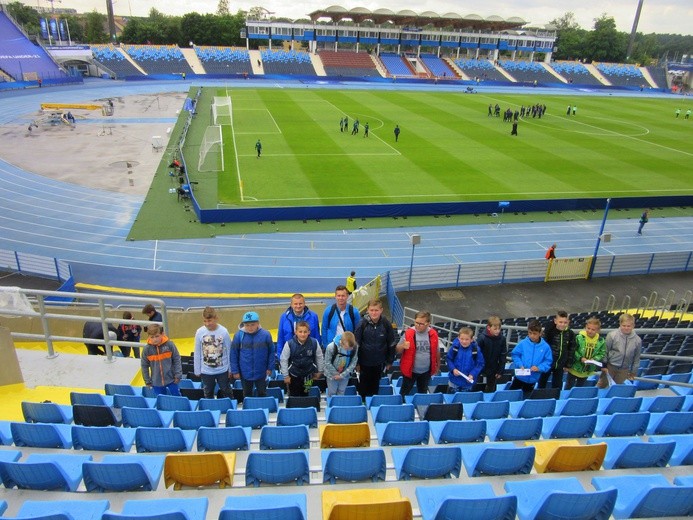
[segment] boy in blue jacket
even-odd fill
[[[511,355],[514,369],[530,369],[529,375],[515,375],[511,384],[510,389],[521,389],[526,397],[532,392],[542,373],[548,372],[551,368],[553,360],[550,345],[541,337],[542,331],[541,323],[537,320],[531,320],[528,325],[528,336],[519,342],[512,351]]]
[[[262,397],[266,396],[267,377],[271,375],[276,362],[274,343],[270,333],[261,327],[258,313],[251,311],[244,314],[238,331],[232,339],[230,353],[230,370],[233,378],[242,382],[244,398],[252,396],[254,388],[257,396]]]
[[[485,363],[483,355],[477,344],[474,340],[474,335],[472,329],[465,327],[460,329],[457,340],[455,339],[447,353],[446,358],[449,371],[449,387],[451,392],[468,391],[472,389],[480,373],[484,367]]]

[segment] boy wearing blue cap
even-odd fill
[[[267,377],[271,375],[276,363],[274,343],[270,334],[267,330],[261,328],[259,314],[253,311],[244,313],[238,332],[234,335],[231,345],[230,363],[233,380],[241,379],[244,397],[252,397],[254,388],[258,397],[266,397]]]

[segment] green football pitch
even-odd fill
[[[537,95],[532,92],[520,94],[473,94],[445,92],[308,89],[285,88],[261,89],[206,89],[197,106],[198,115],[188,142],[198,142],[211,118],[207,117],[214,96],[231,98],[233,119],[219,117],[222,123],[224,169],[216,163],[216,190],[201,190],[203,207],[242,207],[327,205],[673,195],[692,194],[693,186],[691,171],[693,121],[673,116],[682,99],[672,98]],[[514,110],[539,103],[548,107],[543,118],[527,116],[519,121],[517,136],[511,136],[511,124],[487,115],[489,103]],[[194,178],[196,162],[186,155],[190,173]],[[349,118],[349,128],[340,132],[340,118]],[[258,159],[254,144],[261,139],[263,155]],[[565,115],[568,104],[577,106],[576,115]],[[352,124],[358,118],[360,132],[352,136]],[[398,143],[394,139],[395,124],[401,129]],[[369,124],[369,137],[364,136],[364,125]]]

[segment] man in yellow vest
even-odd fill
[[[351,294],[356,290],[357,284],[356,285],[355,271],[351,271],[350,275],[347,277],[346,282],[346,288],[348,293]]]

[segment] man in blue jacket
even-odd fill
[[[286,311],[280,317],[277,334],[277,348],[276,355],[279,360],[283,347],[288,340],[292,339],[295,333],[296,324],[301,321],[307,322],[310,328],[310,336],[316,339],[320,345],[321,339],[318,315],[306,306],[305,299],[302,294],[297,293],[292,296],[290,305]]]
[[[511,355],[513,363],[514,370],[529,370],[529,374],[521,375],[516,374],[510,386],[510,389],[521,389],[526,397],[532,392],[542,373],[548,372],[551,368],[553,359],[550,345],[541,337],[542,329],[541,323],[537,320],[531,320],[528,325],[528,336],[519,342],[512,351]]]
[[[256,312],[251,311],[244,313],[239,331],[235,334],[231,343],[230,360],[230,369],[234,380],[241,379],[244,397],[253,396],[253,389],[257,391],[257,396],[262,397],[266,396],[267,377],[271,375],[276,363],[274,343],[269,332],[260,327],[259,316]]]
[[[324,310],[322,321],[322,345],[325,349],[336,337],[346,331],[353,332],[360,321],[360,314],[352,305],[347,303],[348,297],[348,292],[346,286],[340,285],[335,288],[335,303]]]

